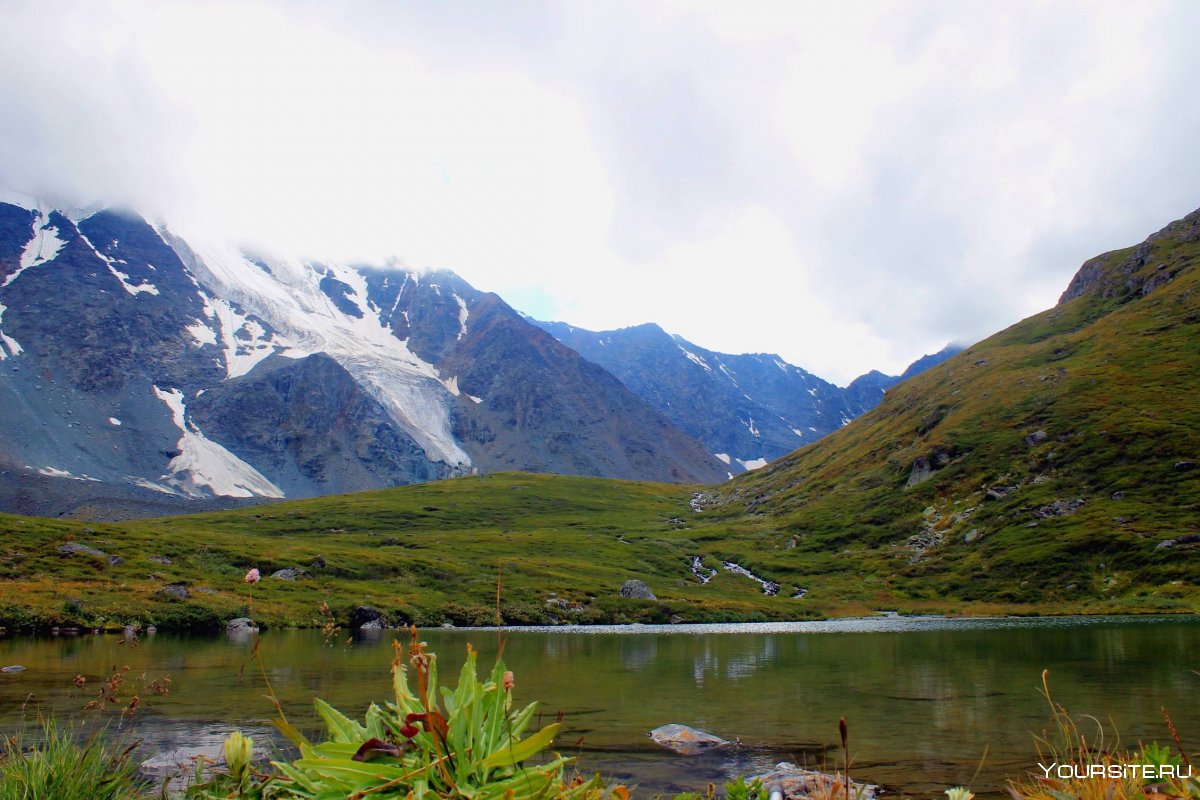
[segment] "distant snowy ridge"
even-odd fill
[[[862,376],[844,389],[768,353],[730,354],[707,350],[652,323],[599,333],[561,322],[537,322],[539,326],[592,361],[613,373],[629,388],[694,437],[702,441],[719,460],[739,471],[758,469],[774,459],[828,435],[881,401],[885,390],[903,378],[875,372]],[[908,377],[952,355],[958,348],[948,347],[939,354],[924,357],[901,377]]]

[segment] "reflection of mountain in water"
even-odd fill
[[[654,661],[658,653],[658,643],[656,637],[622,637],[620,652],[621,662],[627,670],[642,671]]]
[[[704,650],[694,657],[692,666],[693,680],[697,687],[704,685],[706,673],[723,675],[725,679],[736,682],[749,677],[762,667],[774,664],[779,658],[779,645],[777,637],[764,637],[756,643],[753,650],[743,650],[732,656],[727,656],[722,663],[721,657],[714,652],[715,645],[711,640],[705,642]]]

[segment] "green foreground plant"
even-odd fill
[[[81,746],[70,730],[61,730],[50,720],[41,720],[35,742],[26,741],[23,731],[16,736],[4,739],[0,749],[0,800],[128,800],[141,797],[136,764],[130,758],[132,747],[117,749],[105,744],[101,736],[93,735]]]
[[[201,800],[220,798],[305,798],[313,800],[340,798],[391,798],[460,797],[472,800],[600,800],[606,797],[627,800],[629,792],[622,786],[607,787],[599,776],[587,780],[566,773],[570,759],[554,754],[538,765],[531,762],[550,746],[559,728],[557,721],[526,737],[537,703],[512,711],[513,676],[499,659],[487,681],[477,679],[477,653],[470,647],[455,690],[438,686],[437,658],[417,639],[415,628],[407,657],[417,682],[415,694],[410,686],[400,643],[392,664],[394,701],[368,707],[362,723],[350,718],[318,698],[315,706],[325,725],[328,740],[315,745],[289,723],[281,711],[275,726],[299,749],[299,759],[271,762],[272,772],[256,772],[249,762],[253,743],[236,733],[226,743],[227,769],[205,777],[202,767],[198,772],[199,782],[188,789],[186,797]]]

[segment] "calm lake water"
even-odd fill
[[[1054,699],[1074,712],[1090,714],[1116,727],[1125,743],[1169,739],[1160,711],[1167,707],[1188,745],[1200,741],[1200,714],[1193,694],[1200,685],[1200,620],[1176,618],[951,619],[882,618],[792,624],[505,630],[505,661],[516,674],[516,702],[539,700],[549,723],[561,709],[565,716],[557,747],[579,753],[579,769],[638,784],[643,793],[683,790],[790,759],[817,768],[839,766],[837,719],[849,719],[854,776],[911,795],[940,798],[942,789],[965,783],[988,794],[1002,791],[1006,777],[1036,769],[1035,735],[1051,718],[1040,690],[1042,669],[1049,669]],[[26,672],[0,675],[0,729],[11,731],[23,713],[49,712],[86,721],[96,714],[81,710],[113,667],[130,666],[126,689],[165,675],[171,679],[169,696],[142,696],[142,706],[132,719],[107,716],[155,750],[220,740],[234,725],[265,735],[273,712],[248,640],[175,636],[144,637],[135,648],[118,636],[0,639],[0,665],[22,664]],[[310,700],[317,694],[349,714],[360,715],[372,699],[387,699],[392,634],[326,646],[318,631],[270,631],[261,640],[262,663],[290,719],[311,731],[318,729]],[[443,679],[455,683],[468,641],[481,652],[480,664],[490,668],[498,644],[495,630],[427,630],[420,633],[438,655]],[[650,743],[646,732],[670,721],[689,724],[742,743],[737,748],[709,756],[678,757]],[[84,692],[72,685],[76,674],[88,678]]]

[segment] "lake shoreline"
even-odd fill
[[[869,616],[834,616],[818,619],[715,622],[649,623],[596,623],[545,625],[458,626],[449,624],[435,625],[400,625],[377,628],[334,627],[337,632],[372,638],[390,631],[407,632],[413,626],[419,631],[496,632],[498,628],[505,633],[547,633],[612,635],[659,634],[697,635],[731,633],[809,633],[894,632],[934,629],[975,629],[987,623],[1029,624],[1038,621],[1053,625],[1092,624],[1128,621],[1146,622],[1161,621],[1200,620],[1200,615],[1193,612],[1124,612],[1109,614],[905,614],[885,612]],[[92,629],[60,626],[10,629],[0,626],[0,638],[66,638],[92,636],[152,636],[158,633],[193,636],[248,635],[244,633],[211,627],[189,628],[133,625]],[[259,624],[260,633],[275,631],[322,631],[322,626],[274,626]]]

